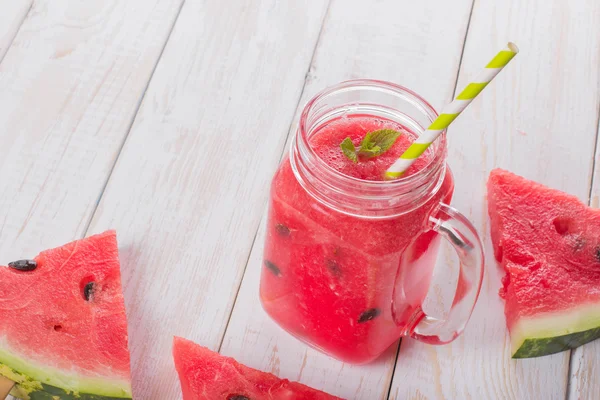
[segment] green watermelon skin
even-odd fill
[[[488,210],[490,218],[491,234],[496,259],[501,263],[506,272],[500,294],[505,299],[505,311],[507,326],[511,334],[512,358],[526,358],[548,355],[577,347],[600,337],[600,210],[589,208],[574,196],[550,188],[503,170],[497,169],[491,172],[488,182]]]
[[[577,347],[594,340],[600,338],[600,326],[599,328],[591,329],[580,332],[549,338],[542,338],[526,339],[513,355],[512,358],[529,358],[552,354],[560,352]]]
[[[121,287],[120,268],[116,235],[113,230],[46,251],[35,258],[38,267],[32,271],[20,271],[7,267],[0,267],[0,320],[11,322],[0,325],[0,373],[17,383],[11,394],[20,399],[75,399],[106,400],[131,398],[131,385],[127,339],[127,323]],[[89,291],[87,300],[85,287],[93,281],[93,290]]]
[[[173,355],[176,368],[179,375],[184,400],[230,400],[234,399],[269,400],[343,400],[296,382],[291,382],[285,379],[281,379],[272,374],[259,371],[241,364],[232,358],[223,356],[208,349],[185,339],[174,337]]]

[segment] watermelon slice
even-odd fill
[[[183,392],[183,400],[294,400],[298,399],[309,400],[330,400],[341,399],[298,383],[280,379],[272,374],[259,371],[240,364],[231,358],[222,356],[190,341],[175,336],[173,350],[173,354],[176,368],[178,372]]]
[[[0,374],[18,383],[10,394],[23,399],[91,399],[102,400],[131,398],[131,390],[126,316],[122,292],[116,235],[113,230],[102,234],[68,244],[59,248],[43,252],[33,260],[23,260],[0,268]]]
[[[505,299],[505,310],[507,325],[510,332],[513,358],[535,357],[554,353],[579,346],[600,337],[600,210],[589,208],[574,196],[552,189],[499,169],[492,171],[488,183],[488,198],[492,240],[496,257],[501,263],[506,273],[500,295]]]

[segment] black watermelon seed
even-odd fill
[[[286,225],[279,223],[274,227],[279,235],[286,237],[290,235],[291,231]]]
[[[17,260],[19,261],[12,262],[8,264],[9,267],[19,271],[32,271],[36,269],[37,267],[37,262],[34,260]]]
[[[90,282],[86,284],[83,290],[84,297],[86,301],[90,301],[92,298],[94,291],[94,286],[95,286],[94,282]]]
[[[598,262],[600,262],[600,246],[598,247],[596,247],[595,253],[595,257]]]
[[[281,276],[281,271],[277,265],[268,260],[264,260],[264,264],[273,274],[277,276]]]
[[[339,277],[340,277],[342,272],[340,267],[338,263],[334,260],[329,259],[327,260],[326,261],[326,265],[327,267],[334,276]]]
[[[380,310],[376,308],[372,308],[365,311],[359,316],[358,323],[364,323],[371,320],[375,318],[380,315]]]
[[[248,397],[243,395],[233,394],[235,395],[229,395],[226,400],[252,400]]]

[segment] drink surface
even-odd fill
[[[448,169],[442,186],[429,201],[417,209],[397,217],[379,220],[349,216],[331,209],[310,196],[299,184],[292,170],[289,159],[285,159],[273,178],[260,293],[262,304],[269,315],[287,331],[333,357],[352,363],[366,363],[376,358],[410,328],[412,318],[419,314],[420,305],[427,291],[437,253],[438,237],[429,227],[429,216],[439,202],[449,203],[454,183]],[[384,172],[414,140],[412,132],[395,122],[377,117],[363,115],[340,118],[323,125],[308,139],[315,153],[331,167],[346,175],[365,180],[382,180]],[[382,155],[355,163],[345,157],[339,145],[348,136],[357,148],[365,134],[380,129],[392,129],[403,133],[389,150]],[[408,171],[407,175],[416,173],[430,161],[425,153]]]
[[[387,168],[393,164],[410,145],[414,136],[411,131],[396,122],[382,118],[367,116],[353,116],[340,118],[329,122],[318,130],[310,139],[311,146],[319,157],[326,162],[329,166],[346,175],[366,180],[381,181]],[[384,153],[376,157],[368,158],[360,158],[359,162],[355,163],[348,159],[341,150],[340,143],[348,136],[357,148],[362,140],[368,132],[372,132],[383,129],[391,129],[402,133],[392,147]],[[422,157],[406,172],[407,176],[413,174],[424,167],[430,160],[426,157]]]

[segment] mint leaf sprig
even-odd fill
[[[344,155],[349,159],[355,163],[359,162],[359,157],[364,158],[372,158],[382,154],[389,150],[401,134],[400,132],[390,129],[383,129],[367,133],[361,142],[358,150],[354,145],[352,141],[348,136],[341,142],[340,147]]]
[[[355,163],[359,162],[358,161],[358,158],[356,149],[352,141],[349,137],[347,137],[341,142],[340,146],[343,153],[346,157]]]

